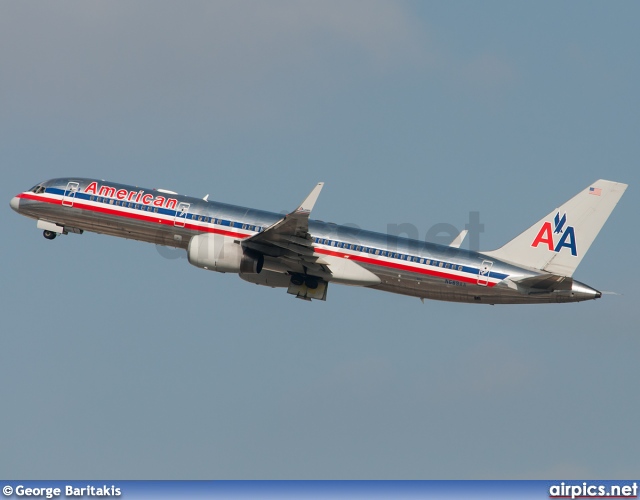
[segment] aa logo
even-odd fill
[[[566,213],[561,217],[559,211],[554,218],[554,228],[551,222],[544,222],[533,242],[531,246],[536,248],[540,245],[547,246],[550,251],[560,252],[563,247],[570,249],[572,255],[577,257],[577,252],[574,227],[570,226],[565,227],[567,218]],[[554,237],[558,238],[557,244],[554,241]]]

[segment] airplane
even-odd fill
[[[10,207],[19,214],[35,219],[45,238],[52,240],[59,234],[91,232],[133,239],[186,250],[189,263],[205,270],[237,274],[247,282],[274,288],[286,288],[289,294],[304,300],[326,300],[329,283],[365,287],[424,299],[485,304],[527,304],[580,302],[600,298],[603,293],[572,278],[574,272],[626,189],[626,184],[599,179],[500,248],[482,253],[459,248],[466,232],[461,233],[449,246],[400,237],[309,219],[324,183],[318,183],[295,210],[285,215],[212,201],[182,195],[163,189],[151,189],[87,178],[58,178],[42,182],[10,200]]]

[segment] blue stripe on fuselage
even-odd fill
[[[356,244],[348,241],[313,237],[314,241],[318,239],[328,242],[323,244],[332,250],[345,253],[354,252],[353,255],[365,255],[376,262],[379,266],[385,267],[386,262],[379,257],[385,257],[396,263],[410,267],[414,267],[418,270],[429,269],[444,273],[450,271],[478,275],[481,270],[477,267],[462,265],[462,269],[457,269],[462,264],[457,264],[429,256],[411,254],[403,252],[391,251],[387,249]],[[154,207],[154,213],[161,214],[173,218],[177,217],[178,211],[170,209],[148,205],[138,202],[123,200],[76,191],[74,195],[75,199],[96,203],[106,203],[103,201],[98,201],[98,199],[115,201],[134,205],[134,207],[118,205],[107,203],[107,205],[132,210],[138,210],[147,214],[147,211],[135,207]],[[259,232],[265,229],[260,226],[239,221],[233,221],[207,215],[201,215],[213,221],[207,223],[241,229],[245,226],[253,227]],[[408,259],[396,258],[382,255],[375,255],[376,250],[408,257],[428,260],[444,264],[442,266],[417,262]],[[488,275],[483,275],[482,278],[487,278],[501,280],[509,275],[491,270]],[[67,191],[56,187],[46,187],[46,193],[64,196]],[[343,243],[362,247],[362,251],[356,251],[337,246]],[[140,190],[156,196],[155,191],[151,191],[141,188]],[[186,220],[194,220],[187,214]],[[336,241],[336,246],[331,245]],[[117,215],[126,217],[126,215]]]

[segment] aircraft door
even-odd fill
[[[493,265],[493,262],[488,260],[484,260],[481,265],[480,268],[477,280],[477,284],[481,286],[488,286],[488,281],[490,274],[491,269]]]
[[[180,202],[177,208],[176,215],[174,219],[174,226],[179,227],[184,227],[190,205],[189,203]]]
[[[62,201],[62,205],[72,207],[74,203],[76,193],[79,188],[79,183],[71,181],[67,184]]]

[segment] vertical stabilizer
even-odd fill
[[[564,276],[572,276],[575,270],[627,188],[626,184],[603,180],[597,180],[571,199],[502,247],[484,254],[521,266],[533,268]]]

